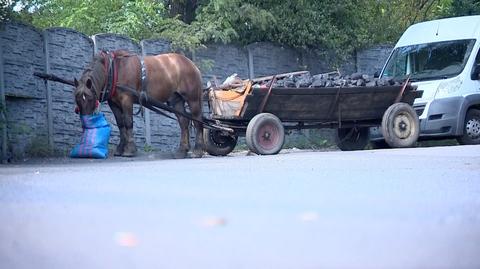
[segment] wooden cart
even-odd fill
[[[422,92],[418,91],[407,82],[400,86],[353,87],[317,88],[291,88],[253,87],[251,81],[246,83],[243,88],[228,91],[209,89],[209,103],[211,114],[211,120],[218,125],[230,130],[211,128],[205,130],[206,149],[209,154],[219,156],[226,155],[232,151],[236,145],[239,136],[245,136],[247,145],[250,150],[258,154],[267,155],[278,153],[283,147],[285,135],[285,130],[293,129],[336,128],[337,146],[342,150],[360,150],[365,148],[369,141],[369,127],[380,126],[386,141],[391,147],[409,147],[415,144],[419,135],[419,121],[416,113],[412,106],[415,98],[421,97]]]

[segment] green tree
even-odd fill
[[[362,13],[365,22],[366,32],[369,33],[370,43],[374,43],[395,42],[400,36],[410,25],[423,21],[442,17],[446,10],[450,8],[452,0],[366,0],[366,10]]]
[[[446,15],[449,16],[459,16],[472,15],[476,15],[480,14],[480,1],[478,0],[452,0],[451,7],[447,10]]]
[[[0,0],[0,23],[5,21],[9,19],[13,16],[14,12],[13,11],[13,7],[20,1],[14,0]]]
[[[137,40],[148,38],[162,37],[171,40],[175,46],[187,49],[193,49],[207,42],[231,42],[245,44],[261,41],[270,41],[298,48],[333,50],[339,55],[347,55],[355,50],[374,43],[395,42],[404,30],[413,23],[441,17],[479,13],[479,0],[282,0],[170,0],[87,0],[83,1],[71,0],[18,0],[8,2],[19,4],[23,9],[13,13],[17,18],[42,28],[56,26],[70,27],[89,35],[102,32],[125,34]],[[12,13],[12,4],[0,10],[1,14],[8,14]]]
[[[155,1],[145,0],[134,1],[122,0],[87,0],[83,1],[71,0],[37,0],[28,2],[29,9],[33,10],[31,21],[35,26],[42,28],[57,26],[67,27],[75,29],[89,35],[97,33],[110,32],[128,35],[135,39],[139,39],[151,37],[159,25],[163,24],[166,11],[163,3]]]
[[[188,24],[189,24],[194,20],[196,11],[198,7],[201,3],[203,1],[195,0],[167,0],[166,3],[169,13],[172,18],[177,18]]]

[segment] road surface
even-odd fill
[[[126,161],[122,158],[105,161],[82,161],[59,164],[40,164],[0,166],[0,268],[70,268],[209,268],[462,268],[480,268],[480,146],[445,147],[379,150],[352,152],[289,152],[273,156],[246,156],[242,154],[227,157],[175,160],[170,159]]]

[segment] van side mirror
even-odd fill
[[[476,64],[473,69],[471,76],[471,79],[474,80],[480,80],[480,64]]]
[[[378,69],[376,72],[375,70],[373,77],[375,78],[379,78],[380,74],[380,72]]]

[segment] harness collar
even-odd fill
[[[108,52],[102,50],[100,53],[104,60],[105,79],[104,86],[101,91],[98,99],[101,103],[111,98],[116,95],[116,89],[118,78],[118,72],[116,62],[115,60],[116,56],[114,52]]]

